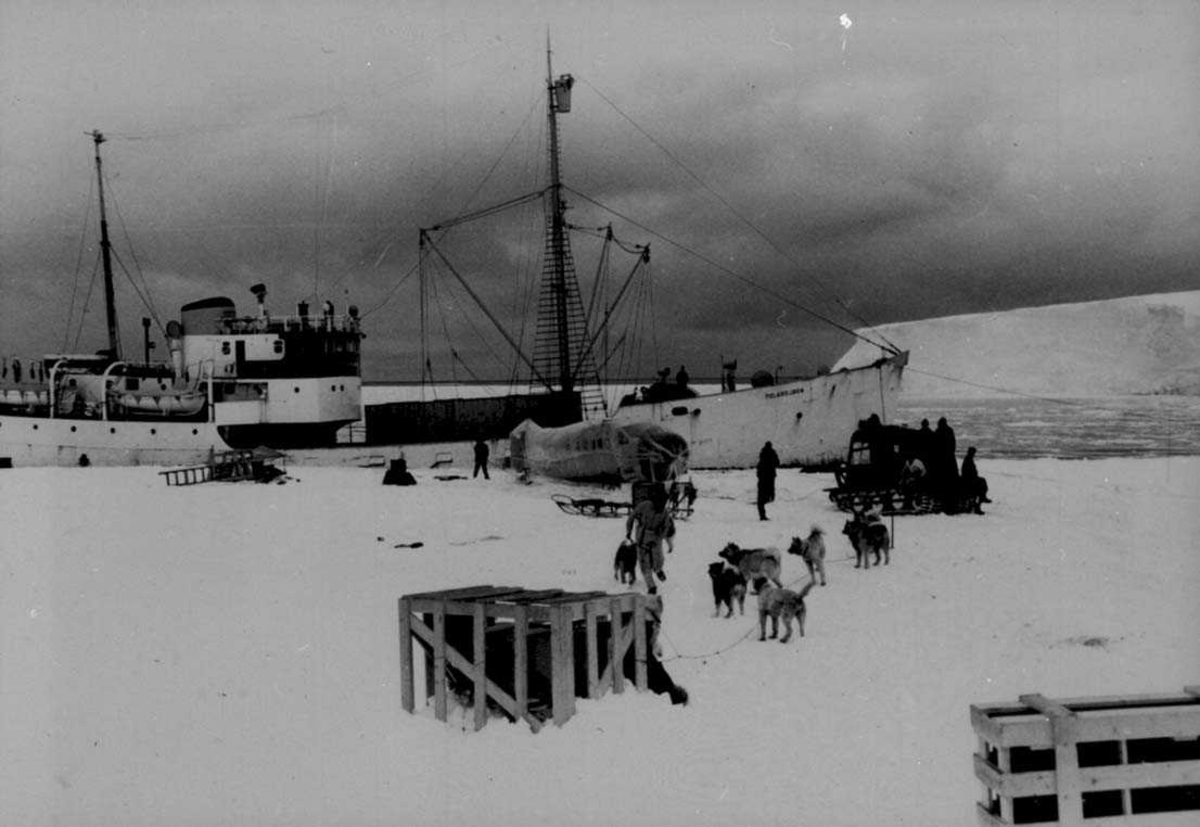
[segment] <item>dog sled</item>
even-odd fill
[[[846,460],[834,466],[836,486],[825,490],[838,510],[859,514],[874,510],[890,515],[982,513],[983,494],[959,484],[956,461],[951,456],[937,457],[937,446],[931,446],[926,432],[905,426],[880,424],[876,422],[865,421],[852,437]]]
[[[559,493],[551,495],[552,501],[565,513],[577,516],[598,517],[628,517],[638,502],[645,497],[649,488],[664,485],[660,483],[639,482],[633,484],[630,502],[616,501],[593,497],[578,498]],[[667,486],[667,507],[674,519],[686,519],[693,514],[696,495],[695,486],[689,481],[676,481]]]
[[[632,512],[633,505],[629,502],[610,501],[599,498],[576,498],[563,494],[553,494],[550,499],[565,513],[577,516],[600,517],[626,517]]]

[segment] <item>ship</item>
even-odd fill
[[[888,352],[872,363],[777,383],[767,376],[740,389],[731,373],[723,377],[723,391],[712,393],[663,393],[661,399],[652,393],[624,399],[611,418],[616,425],[655,425],[686,440],[689,450],[689,466],[694,469],[744,468],[754,466],[765,443],[770,441],[783,466],[820,470],[831,468],[843,460],[853,433],[873,415],[886,423],[888,414],[896,410],[908,352]]]
[[[249,288],[257,300],[254,312],[240,316],[233,299],[216,295],[182,305],[178,319],[168,321],[163,329],[170,360],[160,364],[150,362],[149,320],[144,320],[146,339],[142,361],[123,358],[114,295],[111,242],[109,238],[100,147],[106,140],[100,131],[91,132],[98,183],[100,236],[108,336],[107,347],[92,353],[53,353],[32,358],[6,357],[0,362],[0,461],[16,466],[135,465],[183,465],[201,463],[221,452],[262,447],[285,449],[334,446],[338,430],[361,418],[360,320],[355,306],[339,314],[328,300],[313,314],[305,302],[298,303],[295,314],[276,315],[269,312],[263,283]]]
[[[720,393],[701,393],[661,378],[639,393],[627,395],[614,407],[606,397],[598,369],[612,358],[600,351],[601,332],[613,322],[615,307],[650,260],[649,245],[618,245],[638,259],[609,307],[590,301],[584,310],[568,231],[578,229],[567,222],[557,117],[571,111],[572,75],[554,76],[547,47],[548,186],[539,191],[420,230],[421,261],[435,257],[449,266],[449,259],[439,246],[434,233],[538,198],[544,206],[545,230],[542,274],[533,357],[526,356],[512,335],[500,328],[500,332],[530,370],[538,386],[537,393],[480,399],[399,402],[365,406],[367,441],[377,443],[444,441],[502,437],[527,418],[542,427],[564,427],[580,421],[610,421],[615,428],[639,426],[673,433],[686,441],[691,469],[753,467],[764,444],[771,441],[783,465],[826,469],[844,458],[847,445],[860,423],[875,415],[885,422],[896,409],[908,353],[883,342],[878,343],[844,327],[842,331],[878,345],[880,354],[874,361],[781,382],[761,371],[740,388],[732,371],[737,362],[726,364]],[[479,301],[464,276],[450,268],[474,300]],[[605,236],[604,260],[613,238],[611,224]],[[480,305],[490,321],[500,327],[493,314]]]

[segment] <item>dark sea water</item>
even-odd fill
[[[974,444],[981,459],[1049,457],[1071,459],[1115,457],[1156,457],[1178,455],[1200,455],[1200,396],[1131,396],[1081,399],[1052,399],[1023,397],[976,399],[902,399],[898,411],[889,416],[889,421],[917,426],[926,417],[935,428],[938,418],[945,416],[956,435],[959,456]]]

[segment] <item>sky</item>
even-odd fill
[[[421,360],[417,229],[545,187],[546,40],[551,37],[554,73],[574,75],[573,108],[559,123],[570,222],[651,247],[650,274],[636,277],[615,320],[643,322],[641,335],[611,331],[622,347],[608,369],[644,377],[660,366],[686,364],[694,377],[716,376],[722,359],[795,374],[833,363],[853,341],[844,330],[931,317],[1200,288],[1200,88],[1200,9],[1190,2],[978,2],[964,1],[684,3],[416,2],[15,2],[0,9],[0,354],[26,356],[104,346],[91,130],[101,130],[124,350],[140,354],[142,316],[166,323],[186,301],[226,294],[251,312],[250,285],[265,282],[272,311],[289,312],[302,299],[357,305],[364,319],[364,373],[367,379],[416,379]],[[509,334],[530,346],[542,228],[540,214],[525,208],[435,236],[437,244]],[[428,276],[425,334],[435,379],[502,378],[515,362],[444,266]],[[572,243],[585,300],[599,266],[599,247],[586,235]],[[610,300],[633,262],[614,254],[602,296]]]

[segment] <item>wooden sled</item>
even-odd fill
[[[578,516],[601,517],[627,517],[632,511],[633,503],[609,501],[598,498],[574,498],[564,494],[554,494],[550,497],[563,512]],[[693,512],[693,508],[685,503],[674,505],[668,504],[668,508],[675,519],[687,519]]]
[[[578,516],[601,517],[626,517],[632,512],[632,505],[627,502],[621,502],[609,501],[598,498],[574,498],[564,494],[554,494],[550,496],[555,504],[565,513]]]

